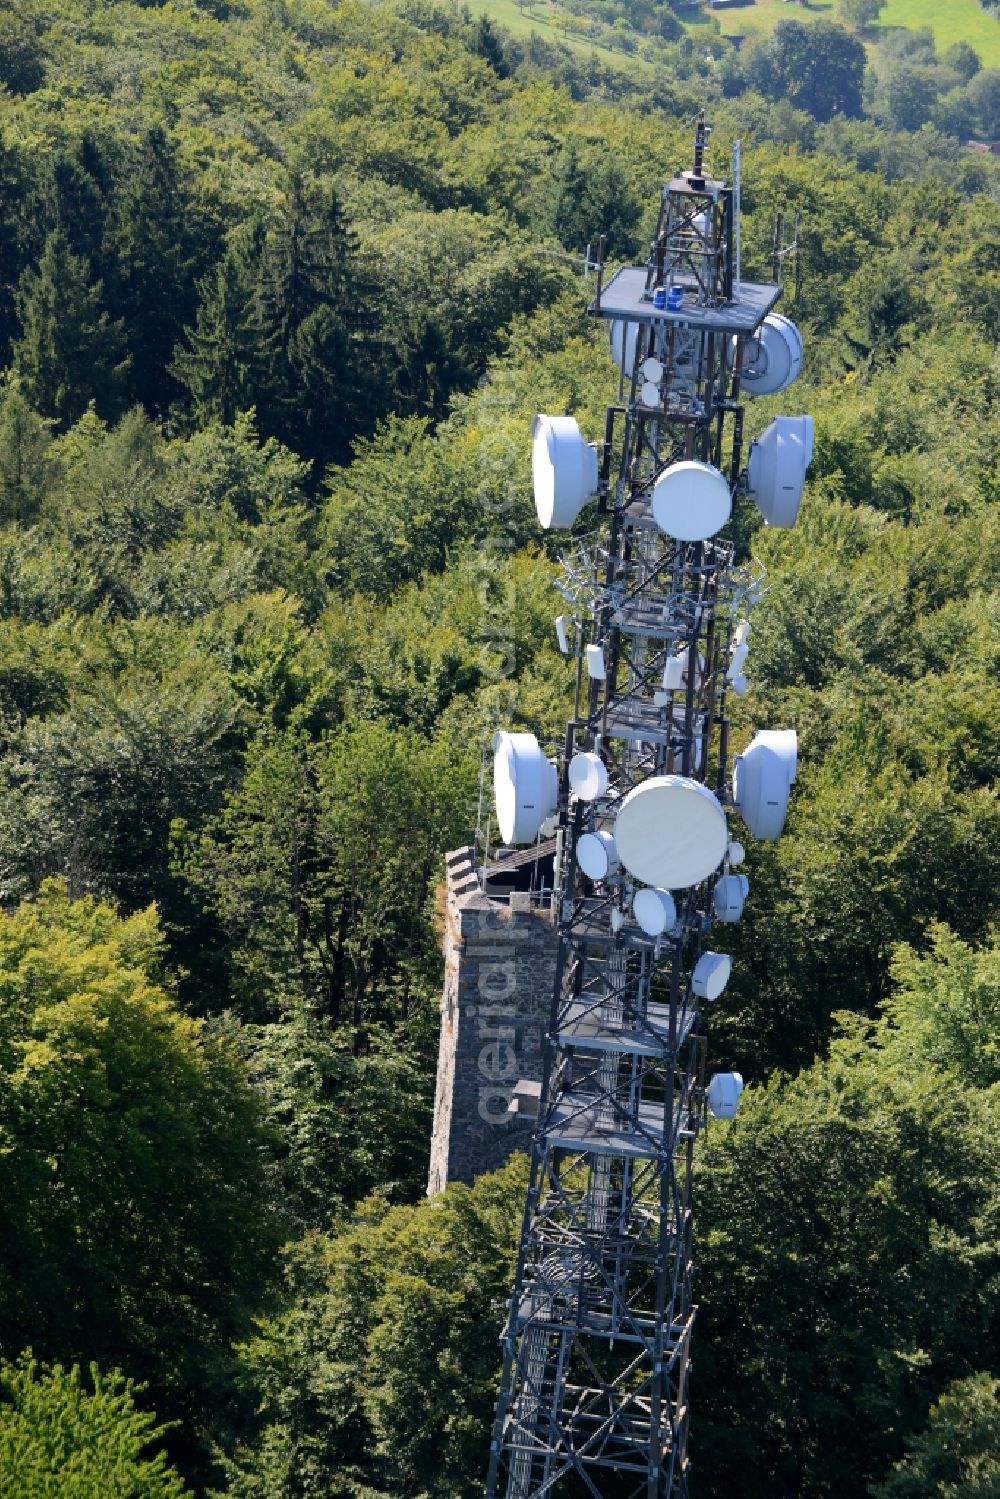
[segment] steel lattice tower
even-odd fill
[[[682,1496],[688,1495],[688,1385],[695,1306],[692,1281],[692,1150],[705,1113],[704,1049],[695,972],[718,902],[718,887],[742,854],[732,843],[709,877],[675,894],[677,922],[660,936],[648,936],[630,912],[636,884],[621,867],[595,882],[580,873],[578,840],[604,827],[627,795],[650,777],[680,775],[710,789],[724,809],[732,808],[726,699],[734,631],[761,587],[753,567],[734,567],[733,545],[717,537],[687,542],[665,533],[652,514],[651,493],[658,478],[679,461],[696,460],[723,471],[732,495],[745,483],[739,373],[746,352],[781,293],[779,285],[738,282],[738,190],[708,175],[704,161],[706,129],[699,121],[693,167],[665,185],[650,261],[598,282],[590,313],[612,321],[612,344],[623,372],[617,403],[608,408],[597,487],[605,529],[566,553],[562,588],[577,628],[577,699],[560,766],[555,897],[560,946],[517,1271],[503,1341],[503,1367],[488,1469],[487,1499],[524,1499],[539,1495]],[[607,790],[590,801],[571,794],[568,764],[580,751],[599,755],[607,771]]]

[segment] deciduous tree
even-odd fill
[[[123,920],[105,903],[70,900],[63,885],[48,882],[37,899],[0,918],[0,1140],[7,1165],[0,1214],[0,1337],[7,1348],[31,1346],[40,1358],[90,1359],[150,1382],[158,1411],[192,1419],[189,1435],[207,1412],[212,1384],[262,1296],[278,1229],[264,1193],[264,1134],[255,1100],[228,1038],[180,1012],[163,969],[163,937],[152,909]]]
[[[926,1428],[913,1440],[908,1453],[883,1483],[871,1490],[876,1499],[988,1499],[1000,1492],[1000,1381],[986,1372],[952,1383],[931,1408]]]
[[[187,1499],[189,1492],[159,1446],[167,1430],[149,1411],[137,1407],[135,1383],[115,1373],[104,1375],[93,1362],[85,1381],[78,1365],[43,1367],[27,1355],[17,1363],[0,1363],[0,1490],[20,1499]]]

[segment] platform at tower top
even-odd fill
[[[675,326],[698,331],[727,333],[736,336],[751,334],[779,300],[782,288],[776,284],[741,281],[738,293],[732,301],[715,307],[696,305],[697,282],[693,276],[682,274],[673,278],[673,285],[685,290],[685,303],[676,311],[655,308],[646,291],[648,271],[647,266],[628,266],[620,269],[612,275],[588,309],[593,316]]]

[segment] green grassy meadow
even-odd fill
[[[967,40],[978,52],[985,67],[1000,67],[1000,23],[982,9],[977,0],[887,0],[878,29],[931,27],[938,50],[944,50],[958,40]],[[593,53],[618,66],[642,69],[650,65],[636,55],[595,43],[574,29],[581,21],[561,10],[556,0],[470,0],[473,12],[486,14],[517,36],[526,36],[534,32],[547,41],[563,43],[576,53]],[[804,21],[836,18],[835,0],[809,0],[808,5],[789,0],[755,0],[753,6],[717,13],[724,34],[762,35],[769,33],[780,20],[792,18]]]
[[[977,0],[888,0],[880,17],[879,31],[899,27],[910,29],[931,27],[939,52],[960,40],[966,40],[976,49],[986,67],[1000,66],[1000,23],[982,9]],[[835,0],[810,0],[808,6],[788,0],[756,0],[752,6],[718,13],[724,34],[767,34],[780,20],[791,18],[804,21],[823,18],[836,19]]]
[[[974,47],[987,67],[1000,67],[1000,23],[980,7],[977,0],[889,0],[879,20],[882,26],[900,26],[912,29],[927,26],[932,29],[938,51],[942,50],[963,39]]]
[[[835,0],[810,0],[808,7],[790,0],[754,0],[754,4],[735,9],[718,12],[718,18],[724,34],[752,35],[769,33],[780,20],[794,19],[806,22],[820,18],[835,19]]]
[[[521,5],[515,0],[471,0],[470,9],[476,14],[487,14],[491,19],[517,36],[527,36],[534,32],[547,42],[564,44],[576,53],[595,54],[603,60],[620,68],[646,69],[650,66],[647,61],[625,51],[604,46],[592,41],[572,28],[581,24],[581,19],[561,10],[553,0],[527,0]]]

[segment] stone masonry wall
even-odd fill
[[[528,895],[515,893],[500,902],[482,894],[468,848],[447,855],[446,928],[444,938],[445,974],[428,1194],[436,1194],[452,1181],[470,1182],[481,1173],[498,1168],[515,1150],[529,1147],[532,1123],[507,1113],[515,1082],[521,1078],[539,1081],[554,980],[558,941],[549,911],[535,906]]]

